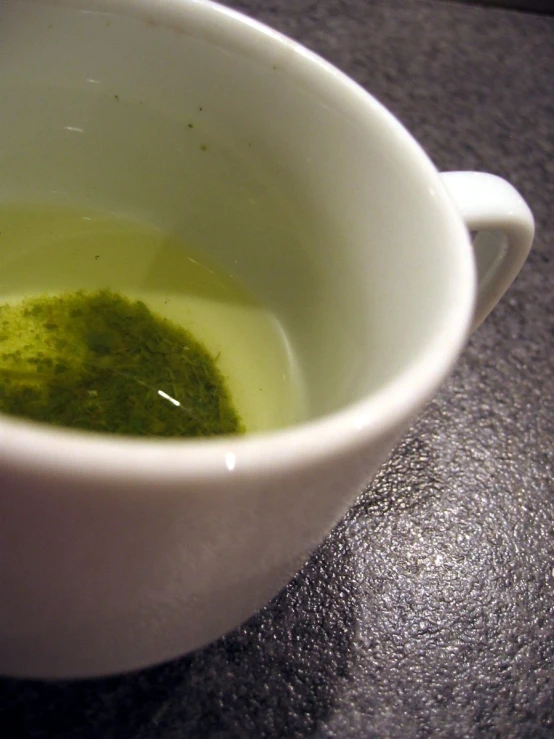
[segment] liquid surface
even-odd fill
[[[0,203],[0,299],[8,324],[1,329],[6,336],[0,346],[0,352],[35,351],[22,328],[8,325],[16,316],[21,320],[25,311],[61,301],[79,300],[73,293],[79,291],[83,300],[110,294],[97,292],[111,290],[111,308],[126,309],[140,301],[153,322],[166,319],[187,332],[188,340],[206,352],[205,357],[218,358],[213,368],[224,391],[217,395],[235,418],[222,434],[244,429],[249,432],[277,428],[296,422],[303,413],[298,373],[284,333],[277,317],[248,295],[239,283],[190,251],[179,239],[148,224],[132,221],[115,215],[69,206],[29,205]],[[30,383],[22,374],[28,370],[19,365],[19,379],[4,372],[0,383]],[[124,367],[116,368],[119,357],[112,368],[112,382],[122,383]],[[104,364],[117,342],[113,337],[102,350]],[[156,387],[178,402],[188,403],[168,387]],[[82,356],[91,351],[90,338],[82,337]]]
[[[142,301],[130,301],[108,290],[89,293],[79,292],[48,298],[33,298],[14,305],[0,306],[0,410],[9,413],[56,425],[125,435],[194,437],[238,433],[242,427],[214,359],[188,332],[164,319],[158,319]]]

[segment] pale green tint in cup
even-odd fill
[[[442,223],[442,193],[433,193],[418,172],[406,176],[404,143],[393,126],[384,141],[372,136],[371,109],[376,104],[353,89],[343,102],[324,82],[311,79],[311,65],[291,49],[256,48],[260,42],[241,40],[242,50],[236,53],[237,37],[223,38],[212,22],[182,41],[200,9],[190,6],[173,30],[150,27],[145,3],[136,3],[131,18],[105,13],[88,14],[47,6],[30,15],[5,8],[3,53],[11,62],[0,66],[2,166],[0,198],[84,204],[147,220],[175,235],[243,282],[281,321],[302,376],[307,417],[316,418],[358,400],[384,384],[409,363],[430,335],[450,318],[446,304],[455,301],[459,275],[453,275],[449,239]],[[57,30],[60,24],[68,25],[61,50]],[[300,62],[297,79],[291,84],[291,68]],[[251,51],[261,58],[254,64]]]

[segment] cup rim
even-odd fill
[[[283,469],[300,469],[307,464],[361,449],[371,442],[391,435],[429,399],[451,369],[469,334],[476,292],[475,266],[468,232],[433,164],[417,142],[396,117],[369,93],[344,73],[315,53],[277,31],[235,10],[208,0],[167,0],[163,7],[145,0],[95,0],[95,9],[127,14],[147,13],[178,19],[185,8],[200,15],[210,13],[233,29],[233,42],[252,43],[251,35],[264,36],[267,43],[286,51],[287,56],[319,79],[335,84],[353,105],[363,105],[395,135],[397,143],[409,152],[413,163],[427,178],[442,211],[449,216],[447,224],[450,240],[458,246],[452,251],[457,277],[456,287],[433,334],[412,360],[385,383],[362,399],[325,416],[273,431],[207,439],[162,439],[148,440],[60,428],[0,414],[0,464],[5,469],[24,471],[28,474],[66,476],[100,482],[135,479],[160,483],[164,480],[199,480],[227,474],[252,474]],[[87,6],[90,0],[76,0],[71,7]]]

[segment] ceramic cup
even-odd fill
[[[129,670],[176,657],[205,644],[241,624],[282,588],[336,523],[452,367],[472,328],[486,316],[520,269],[532,242],[533,219],[521,196],[504,180],[482,173],[438,173],[423,151],[397,120],[364,90],[316,55],[283,36],[235,12],[203,0],[3,0],[0,13],[0,200],[81,204],[126,213],[172,230],[239,278],[280,316],[305,377],[307,418],[280,431],[202,441],[145,441],[58,430],[3,416],[0,420],[0,673],[41,677],[93,676]]]

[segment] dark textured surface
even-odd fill
[[[553,339],[554,335],[554,130],[554,19],[432,0],[244,0],[233,4],[275,26],[320,52],[368,88],[403,120],[442,169],[483,169],[508,177],[525,195],[538,221],[535,249],[508,296],[472,339],[455,372],[393,454],[391,460],[295,581],[257,617],[223,640],[182,660],[125,677],[93,682],[45,684],[5,680],[0,682],[0,736],[11,737],[174,739],[182,737],[554,737],[554,494],[552,478],[554,427]]]
[[[465,2],[509,8],[525,11],[554,14],[554,0],[453,0],[459,2]]]

